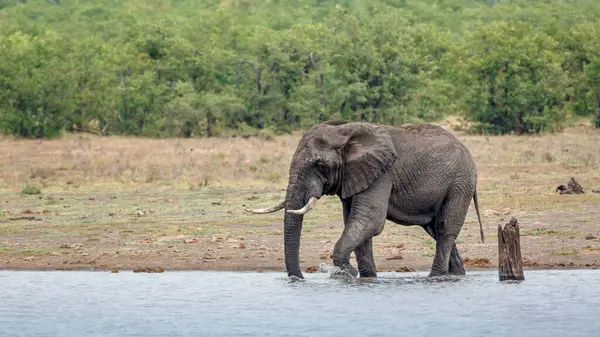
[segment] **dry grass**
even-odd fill
[[[63,265],[68,257],[85,265],[105,260],[105,266],[124,264],[128,261],[155,261],[177,267],[213,267],[225,262],[247,266],[253,264],[280,267],[282,214],[250,215],[242,211],[242,206],[261,207],[276,203],[284,195],[290,160],[301,136],[296,134],[273,138],[152,139],[71,135],[55,140],[20,140],[9,138],[0,138],[0,263],[27,264],[42,256],[53,264]],[[600,130],[577,126],[558,134],[531,136],[474,136],[454,131],[474,155],[479,173],[479,198],[487,238],[494,238],[497,224],[512,216],[519,217],[526,246],[532,244],[530,258],[570,258],[587,255],[598,256],[598,251],[582,248],[598,241],[583,239],[589,233],[598,234],[593,225],[600,194],[558,195],[554,189],[572,176],[588,191],[600,188]],[[317,210],[305,218],[302,244],[321,251],[308,256],[326,255],[341,232],[341,206],[336,198],[328,197],[319,202]],[[396,245],[404,245],[406,260],[429,264],[433,253],[432,242],[421,229],[388,225],[376,245],[377,254],[397,254]],[[484,253],[477,242],[476,218],[472,206],[465,224],[469,231],[462,233],[458,243],[465,257],[494,254],[493,246]],[[203,244],[183,243],[186,239],[198,240]],[[77,248],[59,248],[66,244]],[[580,250],[588,253],[575,255]],[[1,256],[9,257],[4,263]]]
[[[20,191],[28,186],[36,187],[43,191],[54,190],[114,190],[143,188],[196,189],[207,186],[220,187],[268,187],[274,189],[285,189],[290,161],[300,136],[296,134],[268,140],[256,138],[169,139],[165,140],[119,137],[102,138],[88,135],[70,135],[58,140],[17,140],[6,138],[0,141],[0,190]],[[600,176],[594,175],[600,164],[600,131],[581,126],[559,134],[536,136],[475,136],[456,133],[474,155],[479,172],[480,202],[487,207],[535,210],[545,210],[557,207],[565,207],[565,200],[576,199],[573,203],[567,202],[568,207],[575,207],[582,202],[581,198],[558,197],[554,192],[556,186],[567,182],[570,176],[575,176],[585,189],[600,188]],[[594,198],[591,194],[583,198]]]
[[[258,184],[281,184],[286,178],[288,164],[297,142],[298,136],[283,136],[274,141],[256,138],[165,139],[149,139],[122,137],[98,137],[87,135],[69,135],[57,140],[16,140],[7,138],[0,140],[0,145],[3,150],[0,154],[0,189],[20,189],[27,185],[56,189],[70,189],[79,187],[124,189],[142,186],[161,186],[181,188],[196,188],[208,185],[227,186],[244,186]]]
[[[600,176],[596,174],[600,164],[600,131],[582,127],[567,130],[559,134],[536,136],[506,136],[498,137],[464,136],[460,137],[475,157],[479,173],[479,181],[480,199],[482,204],[496,209],[509,208],[516,210],[541,211],[559,208],[571,210],[585,203],[594,203],[598,196],[591,193],[572,198],[556,194],[555,189],[558,185],[563,184],[572,176],[589,192],[600,187]]]

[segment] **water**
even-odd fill
[[[253,273],[192,271],[151,274],[125,272],[117,273],[77,271],[66,272],[0,271],[0,337],[91,336],[325,336],[600,336],[600,270],[526,271],[526,281],[519,284],[500,283],[496,272],[471,272],[465,277],[436,282],[426,277],[426,273],[381,273],[375,281],[348,281],[329,278],[327,274],[308,274],[303,282],[292,282],[282,273]]]

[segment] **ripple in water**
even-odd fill
[[[600,270],[576,270],[526,271],[525,282],[513,284],[498,281],[497,271],[470,272],[464,277],[427,278],[428,272],[406,273],[380,273],[378,278],[360,279],[332,278],[334,267],[323,264],[319,273],[307,274],[302,282],[293,282],[282,273],[254,273],[195,271],[169,272],[158,274],[87,272],[34,272],[0,271],[0,337],[75,336],[117,336],[121,337],[184,336],[330,336],[351,335],[372,336],[568,336],[597,336],[600,329],[598,310],[600,306]]]

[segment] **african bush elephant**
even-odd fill
[[[373,255],[373,238],[382,232],[386,219],[397,224],[421,226],[436,242],[436,249],[429,277],[448,274],[464,275],[465,271],[455,241],[463,225],[470,203],[473,198],[479,222],[482,243],[484,238],[476,192],[477,176],[475,164],[469,151],[455,136],[438,126],[427,124],[399,127],[367,123],[332,120],[318,124],[304,134],[292,158],[285,200],[275,206],[263,209],[245,210],[255,213],[270,213],[285,208],[284,233],[285,263],[288,275],[303,278],[299,263],[300,236],[304,214],[311,210],[322,195],[339,195],[343,208],[344,231],[334,247],[333,264],[355,277],[360,273],[360,277],[377,277]],[[356,256],[358,271],[350,264],[349,260],[352,250]]]

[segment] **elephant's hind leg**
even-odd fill
[[[450,272],[450,266],[452,265],[452,273],[460,273],[464,274],[464,268],[456,247],[455,241],[459,234],[465,219],[469,207],[470,199],[461,196],[465,191],[455,191],[446,203],[442,208],[440,214],[436,218],[434,233],[436,237],[436,251],[431,271],[429,276],[436,276],[445,275]]]
[[[452,275],[464,275],[466,274],[461,256],[460,255],[457,248],[456,243],[454,243],[450,254],[449,263],[448,273]],[[437,242],[436,236],[432,224],[424,227],[425,231]]]
[[[449,274],[453,275],[457,275],[461,276],[466,274],[461,256],[460,255],[457,248],[456,243],[454,243],[451,252],[449,263]]]

